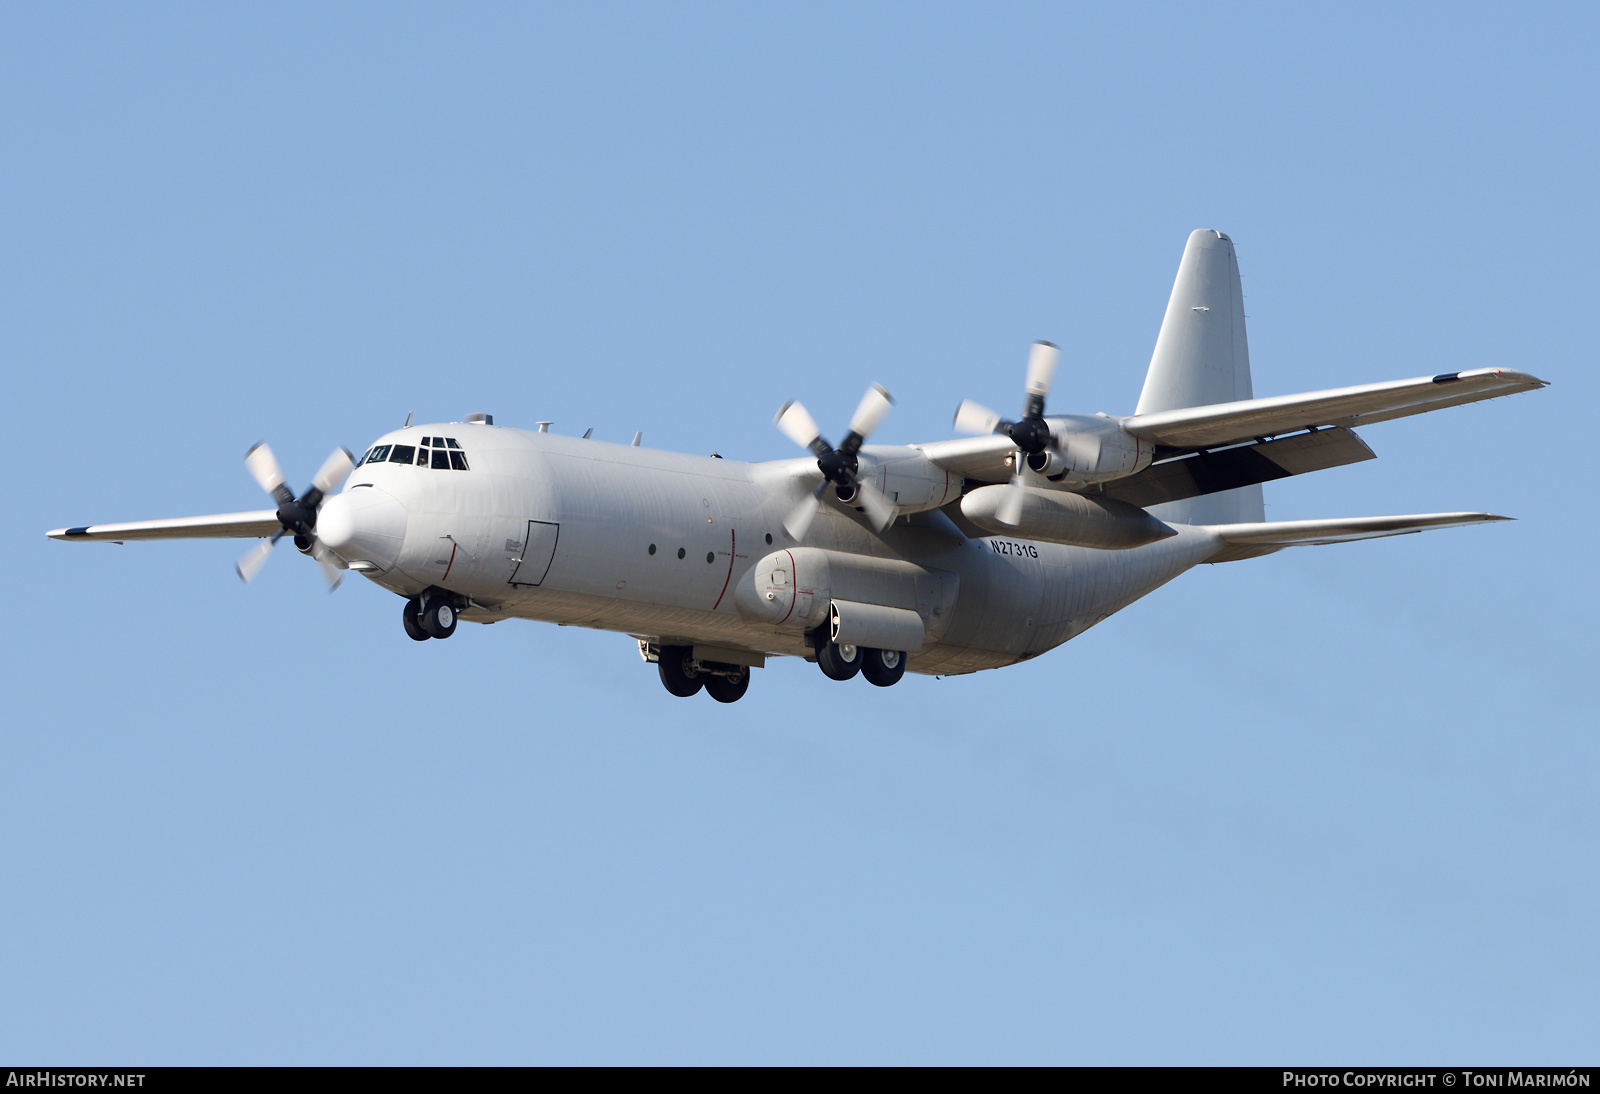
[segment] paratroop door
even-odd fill
[[[559,524],[530,520],[527,525],[527,534],[516,567],[509,580],[510,584],[538,586],[542,583],[552,563],[559,535]]]

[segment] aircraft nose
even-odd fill
[[[361,486],[349,489],[326,500],[318,514],[316,528],[317,537],[324,545],[349,563],[352,569],[366,573],[378,573],[390,569],[399,559],[407,525],[407,512],[401,503],[391,495],[374,486]]]

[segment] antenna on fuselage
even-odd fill
[[[403,427],[401,428],[409,428],[411,425],[414,412],[408,412],[407,418]]]
[[[636,431],[633,437],[631,444],[632,447],[640,447],[642,440],[642,431]]]
[[[583,435],[583,439],[591,439],[593,432],[593,427],[589,427]]]

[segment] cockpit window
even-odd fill
[[[423,446],[405,445],[387,445],[373,446],[356,466],[381,462],[402,463],[435,469],[468,471],[469,467],[465,455],[453,438],[425,437]]]

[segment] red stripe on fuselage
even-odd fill
[[[731,577],[736,559],[736,530],[730,530],[730,565],[722,590],[712,610],[716,610],[726,593]]]

